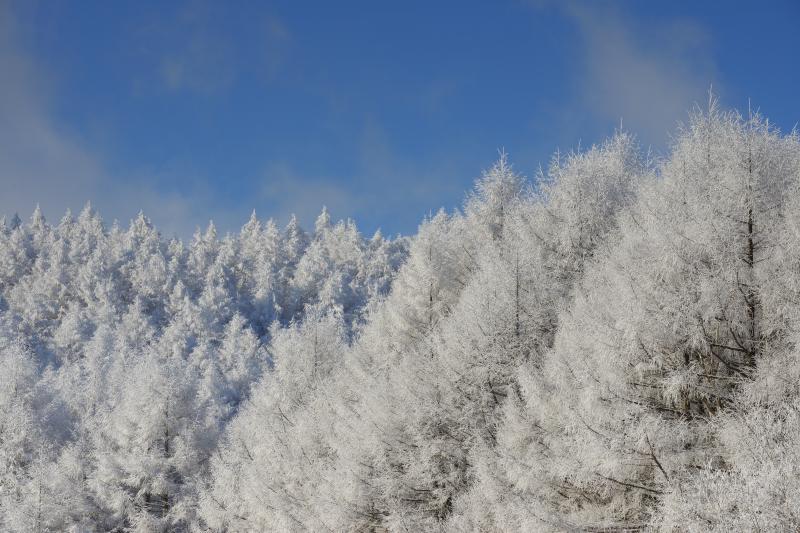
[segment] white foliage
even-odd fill
[[[788,531],[800,528],[800,358],[800,138],[781,134],[760,116],[721,111],[713,98],[707,111],[693,113],[662,161],[642,155],[632,135],[622,132],[587,150],[558,155],[531,184],[513,169],[506,154],[477,180],[460,211],[430,215],[411,238],[362,237],[352,220],[334,222],[325,207],[308,234],[293,216],[284,230],[253,215],[236,235],[219,236],[213,222],[187,242],[164,239],[145,215],[107,229],[91,206],[49,225],[38,206],[29,222],[0,218],[0,531],[31,531]]]

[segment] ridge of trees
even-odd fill
[[[11,531],[739,531],[788,531],[800,528],[800,385],[800,313],[800,137],[781,133],[760,115],[721,110],[713,99],[677,130],[669,155],[657,161],[642,153],[633,136],[623,131],[587,150],[556,156],[532,184],[514,170],[505,154],[476,181],[461,210],[428,216],[411,239],[361,238],[352,222],[332,224],[325,210],[309,235],[293,219],[283,231],[252,218],[238,236],[217,237],[213,226],[187,243],[163,240],[143,215],[124,229],[106,229],[90,207],[51,228],[37,209],[28,225],[16,219],[0,224],[0,528]]]

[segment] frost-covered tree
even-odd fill
[[[297,264],[314,262],[304,258],[309,242],[295,219],[282,236],[272,221],[262,224],[253,216],[239,234],[219,238],[212,223],[187,246],[177,238],[165,241],[147,217],[140,213],[125,229],[115,223],[108,229],[88,204],[76,219],[68,213],[55,227],[48,225],[38,207],[28,225],[15,219],[0,226],[0,364],[5,365],[4,456],[0,529],[14,531],[47,530],[188,530],[196,521],[198,494],[207,481],[209,460],[225,428],[249,396],[251,384],[272,366],[267,346],[293,320],[300,322],[320,300],[332,301],[330,308],[346,306],[348,315],[340,320],[341,333],[348,336],[371,297],[382,298],[404,255],[404,240],[365,240],[350,223],[332,224],[324,248],[333,268],[301,281],[294,281]],[[345,282],[330,283],[337,270],[349,272]],[[300,284],[304,292],[302,303],[294,295]],[[330,296],[347,293],[347,300]]]
[[[192,491],[190,480],[201,472],[199,461],[203,456],[197,449],[207,429],[197,423],[202,407],[196,403],[197,377],[181,359],[160,357],[150,349],[119,363],[113,372],[115,402],[96,413],[93,435],[97,466],[91,481],[96,497],[110,513],[117,526],[139,531],[172,531],[186,525],[193,515],[193,508],[183,505],[187,498],[186,491]],[[126,379],[128,375],[137,376],[135,380]]]
[[[64,494],[60,492],[62,485],[80,484],[84,480],[79,476],[75,478],[69,468],[68,451],[59,456],[69,440],[73,419],[60,396],[57,384],[52,373],[39,374],[39,361],[29,349],[0,323],[0,414],[0,526],[3,530],[17,532],[56,530],[63,530],[75,523],[92,524],[85,501],[80,497],[80,492]]]
[[[605,144],[554,162],[547,178],[539,176],[539,193],[525,195],[523,187],[517,187],[518,197],[505,200],[503,232],[479,248],[478,265],[455,310],[446,322],[437,340],[437,355],[443,366],[437,401],[438,420],[451,420],[445,436],[454,442],[463,478],[461,490],[446,489],[454,500],[448,505],[458,507],[451,523],[466,528],[461,516],[465,506],[477,514],[486,506],[486,498],[477,506],[471,498],[481,498],[486,489],[481,469],[495,455],[503,405],[519,396],[517,369],[524,364],[538,364],[544,352],[551,346],[557,323],[557,312],[569,296],[572,285],[597,246],[613,226],[615,212],[630,203],[636,186],[646,169],[638,154],[636,144],[629,135],[619,134]],[[583,233],[583,241],[563,240],[575,232]],[[576,211],[572,198],[582,198],[583,205]],[[482,201],[491,204],[491,196]],[[470,202],[481,196],[473,195]]]
[[[515,514],[504,523],[513,528],[642,527],[655,517],[661,497],[679,488],[683,479],[718,456],[717,444],[707,421],[730,406],[738,382],[749,380],[765,348],[778,351],[786,336],[780,298],[766,297],[767,273],[773,274],[774,236],[780,235],[787,190],[797,178],[797,140],[782,137],[757,115],[744,119],[734,113],[720,113],[713,105],[708,113],[696,114],[678,137],[672,154],[661,171],[661,178],[641,187],[638,202],[620,219],[620,233],[586,271],[569,309],[562,314],[553,350],[547,354],[541,368],[527,368],[522,406],[510,415],[500,463],[505,465],[504,479],[495,480],[494,486],[525,503],[509,504]]]
[[[797,439],[800,435],[800,281],[800,138],[781,134],[760,115],[721,111],[713,100],[707,112],[695,112],[677,132],[670,153],[657,163],[641,153],[632,135],[622,132],[589,149],[558,156],[530,184],[512,168],[506,153],[477,179],[461,210],[428,216],[410,238],[362,237],[352,220],[334,222],[325,208],[308,234],[293,216],[283,230],[252,215],[240,231],[220,237],[213,223],[186,242],[164,238],[145,215],[108,227],[90,206],[51,225],[37,207],[29,221],[0,218],[0,529],[11,531],[570,531],[578,530],[753,531],[796,530],[800,525]]]
[[[330,490],[336,474],[333,468],[335,458],[328,443],[335,420],[321,416],[326,412],[325,383],[340,364],[345,347],[344,330],[340,317],[328,312],[310,316],[303,322],[275,332],[270,350],[275,370],[264,377],[227,431],[219,452],[212,459],[212,484],[201,500],[200,511],[205,522],[213,529],[255,531],[273,529],[288,531],[324,530],[332,528],[327,523],[327,511],[336,495]]]
[[[661,530],[723,531],[727,530],[786,531],[800,528],[800,488],[797,475],[800,459],[796,445],[800,423],[797,410],[800,406],[800,368],[797,355],[797,343],[800,295],[797,275],[800,240],[797,182],[787,185],[787,203],[784,207],[780,232],[772,229],[768,242],[772,245],[764,255],[765,271],[759,284],[762,323],[771,323],[769,336],[765,339],[751,379],[743,380],[726,409],[717,415],[710,427],[718,441],[718,454],[694,471],[685,474],[676,488],[668,493],[654,521]],[[796,149],[797,139],[786,139],[787,148]]]

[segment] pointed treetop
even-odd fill
[[[205,233],[204,239],[208,241],[216,240],[217,236],[217,231],[213,220],[210,220]]]
[[[257,217],[255,209],[254,208],[248,221],[242,228],[240,233],[244,236],[245,235],[254,235],[258,233],[261,228],[261,224]]]
[[[304,233],[295,214],[292,214],[288,223],[285,229],[286,235],[290,237],[300,236]]]
[[[508,160],[508,156],[504,149],[499,151],[499,160],[476,181],[473,190],[468,196],[466,204],[466,212],[470,218],[479,220],[490,230],[493,237],[499,237],[503,231],[506,209],[522,197],[525,187],[525,178],[514,172]]]
[[[131,235],[142,237],[146,235],[154,235],[157,233],[150,219],[140,210],[135,219],[130,222],[128,233]]]
[[[710,84],[708,94],[708,110],[710,115],[718,106],[718,98],[713,90],[713,84]],[[749,106],[749,99],[748,104]]]
[[[294,257],[302,251],[308,244],[308,236],[300,226],[296,217],[293,213],[284,231],[283,244],[285,250],[289,251],[289,255]]]
[[[476,182],[472,196],[491,204],[496,202],[505,203],[516,197],[522,192],[524,185],[524,177],[514,172],[512,166],[508,160],[508,155],[503,148],[499,152],[499,159],[495,163],[488,171],[484,171],[482,175]]]
[[[91,202],[88,200],[79,214],[79,220],[87,220],[93,218],[94,214],[94,210],[93,210]]]
[[[278,232],[278,228],[276,223],[275,223],[274,219],[271,218],[266,221],[265,228],[265,232],[270,233],[276,233]]]
[[[18,213],[15,212],[11,219],[9,226],[11,230],[17,229],[17,228],[21,226],[22,222],[21,218],[19,217]]]
[[[326,206],[323,206],[322,210],[315,222],[315,233],[319,234],[330,227],[331,222],[331,218],[328,211]]]
[[[73,223],[75,219],[72,215],[71,209],[69,208],[68,207],[65,213],[60,222],[60,225],[63,226],[69,225]]]
[[[182,280],[179,279],[176,284],[175,284],[171,293],[171,298],[175,301],[182,301],[186,294],[186,290],[185,285]]]
[[[34,211],[31,217],[31,226],[35,228],[42,227],[46,221],[43,215],[39,204],[37,203]]]

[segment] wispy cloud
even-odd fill
[[[30,56],[17,45],[18,23],[9,3],[0,4],[0,70],[3,74],[3,81],[0,85],[0,211],[9,212],[19,209],[32,209],[30,198],[38,198],[43,206],[54,207],[56,203],[65,206],[85,201],[87,193],[98,183],[101,172],[101,164],[79,141],[63,132],[51,119],[43,80]]]
[[[240,215],[213,205],[213,194],[200,186],[185,192],[164,192],[157,184],[163,180],[171,180],[168,171],[163,169],[149,172],[145,175],[132,171],[111,180],[104,156],[85,143],[76,132],[69,129],[55,119],[54,102],[45,87],[52,82],[39,68],[35,60],[20,44],[22,28],[10,3],[0,3],[0,70],[3,74],[3,81],[0,85],[0,215],[18,212],[24,218],[39,203],[49,219],[58,219],[68,209],[77,210],[90,200],[109,221],[116,217],[124,224],[141,209],[154,219],[166,234],[189,235],[196,225],[204,225],[210,217],[212,205],[218,219],[233,223]],[[247,214],[243,211],[241,217],[242,222]]]
[[[423,161],[400,154],[393,145],[389,135],[375,116],[366,116],[360,133],[351,145],[353,173],[346,176],[309,174],[301,169],[296,162],[274,162],[267,165],[262,175],[261,196],[257,200],[271,210],[269,214],[283,222],[292,214],[296,214],[303,226],[309,227],[324,204],[334,217],[349,217],[359,220],[382,220],[391,224],[412,227],[428,213],[425,209],[436,209],[446,198],[460,199],[463,195],[462,177],[465,170],[453,167],[450,158],[445,157],[432,161]],[[409,205],[428,206],[419,212],[409,211]],[[364,227],[364,231],[372,231],[377,227]]]
[[[287,162],[272,162],[263,171],[263,184],[260,191],[259,203],[268,207],[271,211],[265,214],[284,224],[292,214],[296,215],[302,226],[310,228],[324,205],[336,217],[349,217],[354,215],[354,211],[364,200],[356,193],[337,184],[336,180],[330,177],[305,175],[300,173]]]
[[[273,81],[286,63],[292,36],[284,20],[270,12],[256,12],[251,15],[257,20],[248,20],[247,26],[241,28],[236,21],[229,20],[232,12],[225,5],[204,0],[188,0],[177,4],[167,4],[160,13],[134,30],[133,37],[139,44],[140,59],[149,66],[146,80],[140,79],[137,84],[137,90],[164,90],[175,93],[192,93],[207,96],[215,96],[232,88],[246,76],[253,74],[263,82]],[[252,37],[247,32],[253,32],[253,41],[246,50],[242,42]]]
[[[273,79],[280,73],[281,69],[286,63],[292,40],[292,35],[286,23],[280,18],[272,14],[267,14],[261,24],[262,48],[259,53],[262,58],[265,78],[269,81]]]
[[[145,61],[151,64],[156,87],[176,92],[187,91],[208,95],[212,95],[233,86],[237,75],[236,54],[230,37],[215,24],[218,16],[213,5],[205,0],[192,0],[178,6],[176,10],[170,11],[168,6],[164,6],[165,11],[161,16],[138,29],[136,37],[142,44],[141,48]]]
[[[540,9],[556,8],[576,26],[580,40],[580,55],[573,68],[573,108],[570,112],[575,120],[575,107],[595,119],[615,126],[621,121],[626,128],[638,134],[644,142],[662,148],[676,124],[695,103],[703,102],[711,85],[719,92],[720,86],[713,54],[712,38],[706,29],[692,20],[682,19],[655,22],[642,20],[622,13],[610,4],[572,1],[557,4],[540,0],[533,4]]]

